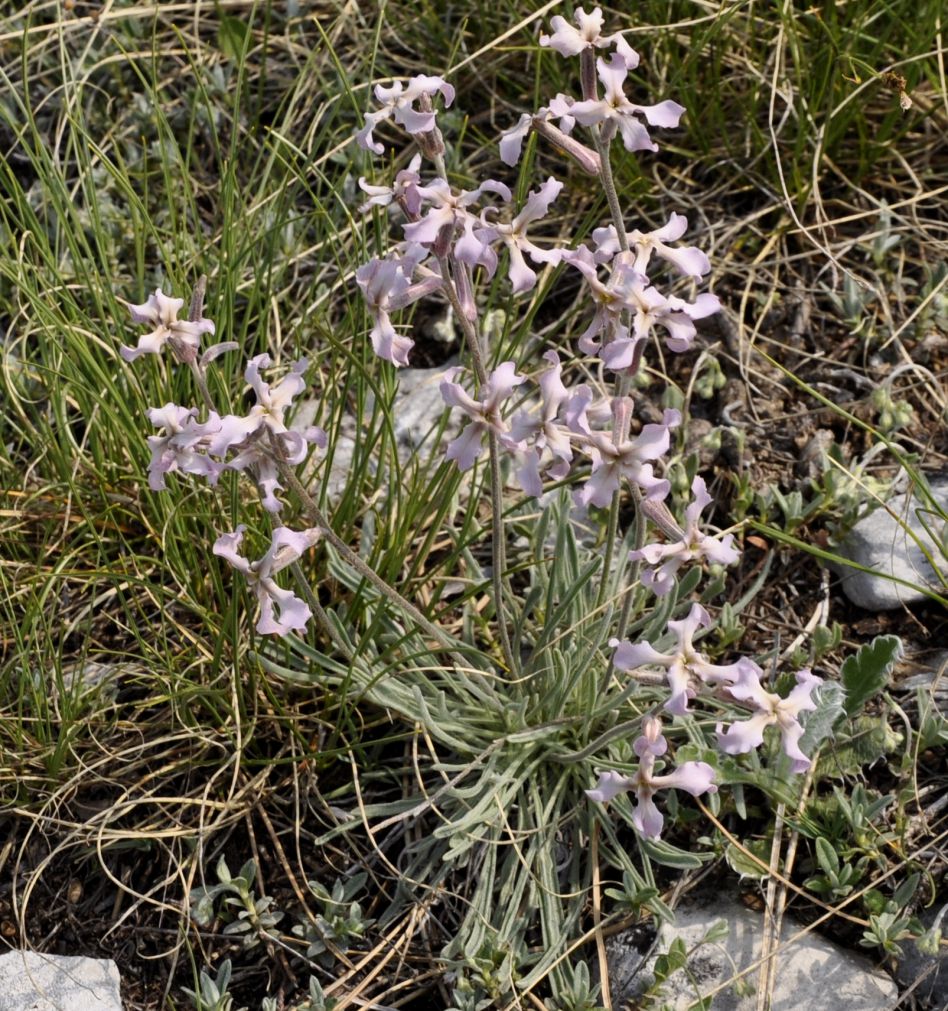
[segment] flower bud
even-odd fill
[[[598,154],[590,148],[564,133],[559,129],[543,118],[536,116],[533,120],[533,129],[552,143],[576,162],[582,170],[591,175],[598,176],[601,172],[601,161]]]

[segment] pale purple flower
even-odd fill
[[[127,304],[134,323],[150,325],[153,330],[139,338],[136,349],[123,345],[120,349],[121,356],[128,363],[147,353],[159,354],[168,343],[181,361],[195,360],[202,333],[215,333],[214,323],[206,318],[198,321],[178,320],[177,316],[184,305],[184,300],[166,296],[159,287],[142,305]]]
[[[410,134],[421,134],[429,132],[435,128],[435,115],[434,110],[414,107],[425,95],[429,99],[440,92],[444,100],[445,107],[450,106],[455,96],[455,88],[438,76],[418,75],[410,80],[406,88],[400,81],[389,86],[377,85],[374,91],[376,99],[382,104],[382,109],[365,114],[365,125],[356,135],[357,142],[360,146],[377,154],[384,154],[384,145],[374,140],[372,133],[380,122],[392,118]]]
[[[197,409],[181,407],[169,402],[161,408],[152,408],[147,411],[149,419],[155,427],[163,429],[161,433],[147,438],[152,455],[148,470],[150,488],[156,492],[166,489],[165,475],[170,472],[186,473],[206,477],[212,485],[216,484],[224,466],[207,455],[211,436],[219,430],[220,417],[212,411],[206,423],[196,423]]]
[[[664,498],[670,490],[669,481],[655,477],[649,461],[657,460],[668,450],[670,443],[670,430],[680,424],[681,416],[677,410],[665,410],[662,424],[647,424],[633,440],[628,437],[628,425],[632,407],[631,398],[616,398],[613,402],[613,424],[611,432],[594,431],[574,436],[574,440],[583,446],[592,459],[592,474],[576,497],[579,504],[603,507],[609,505],[623,478],[635,482],[642,490],[647,498]]]
[[[521,115],[516,125],[501,133],[501,140],[499,146],[500,159],[507,165],[514,166],[519,162],[521,156],[523,144],[533,124],[534,116],[526,113]]]
[[[524,253],[528,254],[533,261],[538,263],[555,264],[560,262],[563,250],[539,248],[527,238],[526,232],[529,225],[545,217],[551,204],[561,191],[563,183],[551,176],[539,189],[531,192],[523,208],[510,223],[493,223],[474,233],[475,238],[485,245],[501,240],[507,247],[510,259],[509,277],[515,294],[530,290],[536,285],[537,273],[525,262]]]
[[[259,371],[270,367],[271,360],[268,354],[264,353],[250,359],[245,370],[245,379],[255,393],[256,403],[245,416],[227,415],[220,419],[220,427],[211,444],[210,452],[215,455],[222,455],[229,450],[243,445],[248,438],[259,432],[280,435],[288,431],[285,416],[295,397],[305,389],[304,374],[309,364],[305,358],[297,361],[273,387],[262,379]]]
[[[552,35],[540,35],[539,41],[540,45],[552,48],[562,55],[567,57],[581,54],[586,49],[602,48],[615,44],[618,56],[622,59],[629,70],[635,69],[639,62],[638,54],[630,47],[620,32],[606,36],[602,35],[603,14],[601,8],[597,7],[588,15],[581,7],[576,9],[574,16],[576,27],[570,24],[563,16],[557,15],[551,18]]]
[[[273,578],[279,571],[299,559],[321,537],[318,527],[296,532],[282,526],[273,529],[271,546],[263,557],[252,563],[238,552],[246,527],[241,523],[234,533],[220,535],[213,547],[213,553],[223,558],[244,575],[250,588],[256,594],[260,608],[260,614],[256,627],[257,633],[285,635],[294,630],[303,631],[312,615],[309,606],[290,591],[279,586]],[[274,614],[274,607],[279,609],[279,615]]]
[[[690,303],[676,296],[668,296],[666,309],[657,316],[655,322],[664,327],[667,333],[663,340],[670,351],[677,353],[683,353],[689,349],[696,334],[695,321],[717,313],[722,308],[718,299],[713,293],[706,292],[698,295],[694,302]]]
[[[324,430],[313,426],[304,431],[286,431],[266,437],[255,435],[241,443],[238,454],[226,463],[227,469],[238,471],[249,470],[261,491],[261,503],[268,512],[275,514],[281,511],[283,503],[276,497],[276,491],[283,488],[279,481],[279,468],[276,456],[279,454],[280,461],[290,465],[300,464],[306,457],[311,443],[325,448],[327,440]]]
[[[612,129],[617,129],[627,150],[631,151],[646,150],[657,151],[657,145],[653,143],[645,126],[637,116],[642,116],[651,126],[666,127],[676,127],[685,108],[670,100],[651,106],[642,106],[632,103],[624,93],[623,85],[629,69],[620,54],[614,54],[609,62],[601,58],[597,60],[598,75],[604,89],[603,99],[591,99],[571,103],[570,113],[575,120],[586,127],[601,123],[609,124]]]
[[[564,250],[561,255],[562,260],[579,270],[583,274],[597,309],[592,320],[578,340],[579,349],[587,353],[598,353],[602,341],[595,339],[604,333],[607,343],[616,336],[623,337],[628,333],[621,321],[621,314],[631,308],[628,298],[629,288],[640,279],[628,260],[618,259],[608,280],[603,282],[598,275],[597,264],[593,254],[586,246],[582,245],[574,250]]]
[[[634,253],[633,268],[641,274],[648,276],[649,263],[653,253],[675,266],[682,274],[696,278],[710,272],[710,263],[706,255],[696,246],[672,246],[668,244],[680,239],[687,229],[688,221],[685,216],[672,212],[667,223],[660,228],[644,233],[637,229],[627,233],[628,246]],[[593,230],[592,237],[596,248],[595,259],[600,263],[611,259],[621,249],[615,225],[610,225]]]
[[[513,166],[520,161],[523,143],[531,129],[546,139],[575,162],[585,173],[598,177],[601,171],[601,159],[597,152],[569,136],[575,121],[570,114],[570,99],[559,94],[551,101],[550,106],[539,109],[534,115],[523,114],[515,126],[502,133],[500,144],[500,155],[505,164]],[[559,128],[550,122],[551,117],[559,120]]]
[[[733,535],[729,534],[720,539],[703,533],[699,526],[700,514],[712,501],[703,478],[696,476],[692,484],[694,500],[685,510],[685,527],[677,541],[664,544],[650,544],[637,551],[631,551],[628,556],[632,560],[643,560],[650,568],[642,572],[641,582],[658,596],[664,596],[673,588],[675,576],[684,563],[705,559],[715,564],[730,565],[738,560],[739,552],[733,548]]]
[[[722,723],[717,726],[718,746],[727,754],[733,755],[747,753],[762,744],[765,728],[776,725],[781,733],[783,750],[791,760],[791,770],[795,773],[804,772],[810,765],[812,760],[800,751],[799,743],[804,731],[798,719],[801,712],[815,710],[818,704],[811,698],[815,689],[822,683],[822,679],[812,674],[808,668],[796,673],[797,684],[786,699],[767,691],[760,682],[760,671],[745,666],[736,682],[728,687],[729,694],[738,701],[751,704],[757,710],[748,720],[732,723],[726,732],[722,732]]]
[[[462,228],[468,241],[475,240],[476,252],[465,246],[458,256],[470,266],[480,262],[486,243],[474,238],[474,229],[481,225],[479,218],[468,210],[488,192],[498,194],[505,202],[511,199],[510,189],[504,184],[494,180],[485,180],[475,190],[455,192],[445,180],[438,178],[426,186],[418,187],[418,193],[424,202],[431,205],[424,217],[405,226],[404,233],[408,241],[432,247],[436,255],[446,255],[458,227]]]
[[[547,117],[558,120],[559,130],[565,135],[570,135],[575,125],[576,121],[572,114],[573,97],[558,92],[550,102],[549,106],[543,111]]]
[[[711,627],[710,615],[700,604],[694,603],[686,619],[668,622],[668,627],[678,641],[673,653],[660,653],[651,643],[644,641],[635,644],[612,639],[609,644],[616,649],[613,660],[616,669],[629,671],[648,666],[660,666],[666,669],[671,695],[664,705],[666,710],[676,715],[683,715],[688,712],[688,700],[695,696],[694,680],[715,684],[732,684],[738,681],[744,671],[760,672],[754,661],[744,658],[730,665],[717,665],[709,663],[695,648],[693,639],[699,629]]]
[[[358,209],[363,213],[373,206],[386,207],[394,201],[399,204],[407,215],[413,218],[417,216],[422,204],[422,198],[418,188],[421,181],[419,171],[421,163],[421,153],[416,153],[410,162],[408,167],[398,172],[391,187],[368,184],[364,177],[360,177],[359,186],[370,198]]]
[[[389,314],[410,304],[438,289],[441,285],[441,278],[432,272],[417,282],[412,282],[412,274],[417,265],[417,257],[407,257],[402,260],[374,258],[356,271],[356,280],[362,292],[373,323],[370,337],[376,354],[398,367],[408,366],[408,354],[414,344],[413,340],[396,332],[390,318]]]
[[[632,745],[639,758],[639,767],[632,776],[626,777],[612,770],[601,773],[596,788],[584,791],[590,799],[605,803],[624,791],[634,791],[636,798],[632,819],[637,830],[646,838],[657,840],[660,836],[664,819],[654,802],[654,796],[657,791],[671,788],[684,790],[694,796],[718,791],[714,781],[714,769],[706,763],[695,761],[685,762],[673,772],[665,775],[656,775],[654,771],[657,758],[667,752],[667,741],[661,734],[661,724],[657,718],[649,717],[643,723],[643,734]]]
[[[450,443],[446,455],[447,459],[456,461],[459,470],[464,471],[470,468],[481,454],[483,438],[490,430],[501,437],[507,435],[509,430],[502,416],[503,403],[516,387],[525,381],[525,377],[516,373],[516,364],[512,361],[505,361],[495,368],[480,391],[482,400],[475,400],[457,383],[453,381],[461,369],[453,368],[447,371],[440,385],[442,397],[448,406],[460,408],[472,420],[455,440]]]
[[[562,252],[562,259],[583,273],[597,308],[593,318],[577,344],[586,353],[598,353],[607,367],[616,372],[636,366],[638,359],[638,350],[656,325],[666,329],[665,343],[673,352],[683,352],[689,348],[697,333],[694,321],[718,311],[720,307],[717,297],[707,292],[699,296],[693,304],[674,296],[666,297],[648,282],[648,278],[636,268],[632,251],[615,254],[608,280],[604,283],[598,276],[596,257],[586,246],[580,246],[575,250]],[[627,328],[622,321],[623,312],[630,313],[631,329]],[[602,333],[603,341],[596,340]]]
[[[512,419],[508,445],[518,452],[521,464],[518,474],[518,480],[526,495],[537,497],[542,494],[541,466],[545,455],[549,455],[550,461],[544,468],[552,480],[561,480],[568,474],[572,455],[570,440],[571,431],[589,432],[584,416],[591,394],[584,386],[571,393],[562,382],[562,366],[555,351],[548,351],[542,357],[552,365],[539,378],[542,405],[539,414],[521,411]]]
[[[305,359],[296,362],[284,376],[272,386],[262,379],[259,371],[270,366],[270,358],[266,353],[249,360],[244,376],[256,395],[256,403],[245,416],[227,415],[218,420],[217,429],[209,438],[209,453],[220,456],[232,451],[237,454],[226,464],[227,469],[242,471],[249,469],[257,481],[263,493],[263,505],[271,513],[277,512],[283,507],[274,492],[279,487],[277,459],[291,465],[299,463],[305,458],[309,443],[324,447],[327,441],[325,431],[313,425],[301,432],[288,430],[286,415],[295,397],[305,389],[304,373],[308,364]]]

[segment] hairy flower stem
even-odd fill
[[[292,561],[290,565],[290,570],[301,592],[312,612],[317,624],[328,639],[351,664],[355,658],[351,649],[338,633],[325,610],[314,593],[298,561]]]
[[[503,490],[499,448],[495,432],[488,431],[492,533],[492,588],[501,646],[508,669],[516,674],[520,673],[520,663],[513,650],[508,627],[505,600],[506,545],[503,524]],[[440,266],[444,292],[463,330],[479,387],[487,385],[488,377],[484,356],[476,326],[462,308],[451,268],[463,269],[463,265],[452,262],[444,255],[438,258]],[[437,174],[447,182],[447,172],[443,154],[437,152],[433,158]]]
[[[216,409],[208,387],[204,368],[194,361],[188,363],[205,406],[210,413]]]
[[[503,524],[502,478],[500,464],[500,456],[496,433],[488,430],[492,531],[492,586],[501,644],[506,664],[511,671],[519,673],[520,667],[514,654],[507,624],[504,587],[504,575],[506,568],[506,555]],[[443,289],[464,332],[479,386],[487,385],[488,377],[475,324],[465,314],[460,304],[455,285],[451,279],[450,264],[447,257],[439,257],[439,263],[444,281]]]
[[[209,412],[213,412],[215,408],[206,379],[206,373],[203,364],[199,364],[196,357],[196,353],[191,353],[185,359],[191,371],[205,406]],[[196,323],[202,320],[207,282],[207,275],[201,275],[196,284],[190,301],[188,318],[190,322]]]
[[[635,559],[628,574],[622,594],[622,605],[616,629],[615,637],[621,640],[625,637],[635,596],[634,589],[638,582],[642,564],[641,559]],[[634,532],[634,542],[638,550],[645,543],[646,529],[646,518],[641,496],[641,492],[637,486],[632,485],[633,498],[635,503]],[[599,692],[600,697],[607,691],[614,669],[614,655],[609,661]]]
[[[609,151],[610,145],[604,141],[598,128],[593,128],[591,132],[601,163],[600,178],[616,231],[620,248],[624,253],[629,251],[628,237],[613,175]],[[607,527],[607,539],[601,579],[596,604],[601,606],[607,594],[615,550],[620,507],[620,490],[616,490],[612,499]],[[639,577],[640,563],[636,563],[626,582],[623,604],[617,636],[621,638],[628,623],[633,598],[632,589]],[[641,495],[634,486],[633,493],[635,505],[635,523],[634,550],[640,550],[645,543],[646,527],[641,507]],[[617,397],[627,396],[631,383],[629,372],[622,372],[617,385]],[[603,687],[608,684],[612,671],[611,661]]]
[[[319,527],[326,540],[336,549],[346,562],[379,592],[382,596],[407,615],[427,634],[436,640],[449,654],[454,663],[463,669],[468,669],[469,664],[457,650],[456,645],[450,636],[427,618],[417,608],[385,582],[360,556],[335,533],[327,519],[290,466],[280,458],[280,447],[274,442],[274,453],[280,475],[298,498],[310,522]]]

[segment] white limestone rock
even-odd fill
[[[84,957],[50,955],[29,951],[10,951],[0,956],[0,1008],[4,1011],[122,1011],[119,969],[112,960],[101,960]]]
[[[668,951],[672,942],[679,937],[691,954],[685,966],[671,975],[661,987],[661,996],[644,1006],[686,1011],[700,998],[714,994],[710,1011],[756,1011],[756,994],[736,992],[733,979],[741,970],[752,965],[760,957],[764,918],[727,898],[704,896],[695,904],[678,907],[674,926],[663,926],[647,961],[622,942],[622,934],[609,940],[608,951],[612,997],[616,1008],[633,1001],[654,984],[653,968],[658,955]],[[867,958],[837,946],[813,931],[790,941],[802,928],[789,917],[785,917],[778,954],[773,1011],[795,1011],[830,1008],[834,1011],[882,1011],[893,1006],[899,994],[890,976],[876,970]],[[722,921],[728,928],[727,934],[711,942],[701,943],[710,930]],[[748,991],[755,988],[759,972],[756,968],[742,978]]]
[[[944,540],[946,536],[946,523],[916,499],[904,494],[891,499],[886,508],[879,508],[855,524],[839,547],[839,554],[875,572],[869,573],[839,565],[833,567],[841,577],[843,593],[856,605],[871,611],[891,610],[926,599],[926,594],[886,577],[893,577],[944,592],[944,587],[913,535],[917,536],[938,565],[945,566],[945,559],[938,545],[922,524],[922,518],[937,538]],[[932,494],[943,510],[948,510],[948,474],[928,479]]]

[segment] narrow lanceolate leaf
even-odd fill
[[[898,636],[887,635],[877,637],[844,662],[841,672],[843,685],[846,691],[844,706],[847,715],[851,717],[858,713],[869,700],[885,688],[894,664],[902,654],[902,642]]]

